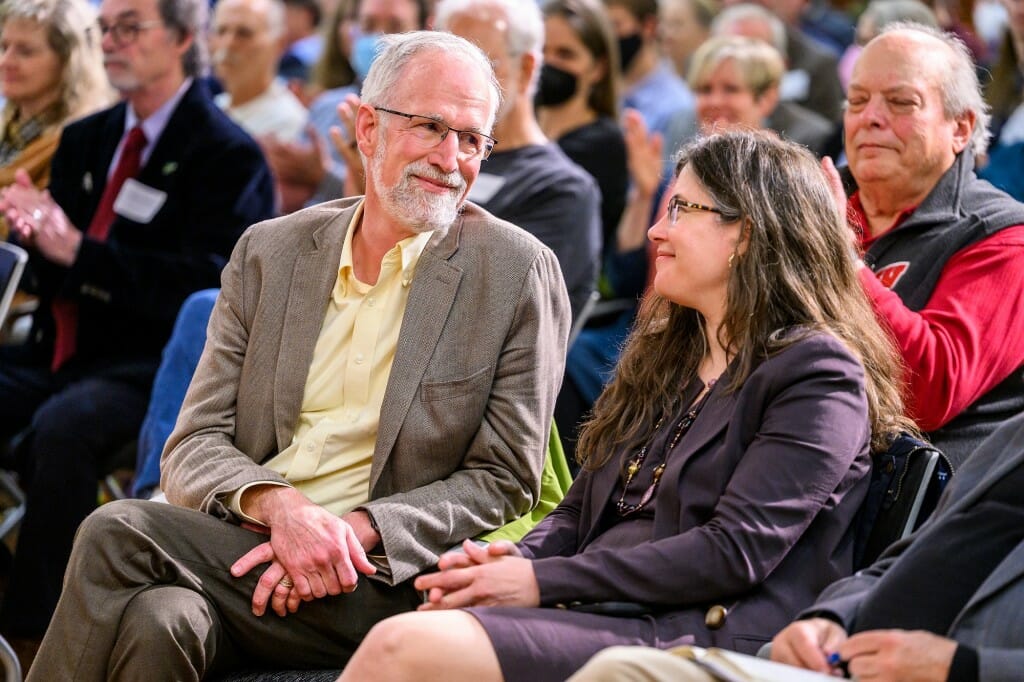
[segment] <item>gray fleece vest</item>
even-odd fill
[[[904,223],[877,239],[865,255],[865,262],[902,300],[910,310],[921,310],[930,298],[948,261],[954,254],[1008,227],[1024,224],[1024,206],[985,181],[979,180],[973,171],[974,157],[969,151],[962,152],[922,203]],[[946,425],[928,435],[935,445],[947,454],[954,467],[958,467],[973,450],[1006,419],[1024,411],[1024,365],[1001,383],[982,396]],[[1005,292],[1009,296],[1021,296],[1024,292]],[[990,339],[991,343],[998,344],[1000,339]]]

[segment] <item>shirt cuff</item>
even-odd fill
[[[958,644],[952,661],[947,679],[947,682],[978,682],[979,678],[979,661],[977,651],[972,648],[962,644]]]
[[[244,513],[241,508],[241,500],[245,491],[255,486],[268,485],[283,487],[292,487],[277,481],[258,481],[245,484],[230,495],[227,505],[230,511],[242,520],[262,526],[266,526],[267,524]]]

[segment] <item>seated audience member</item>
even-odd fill
[[[569,158],[589,173],[597,181],[601,202],[602,243],[606,251],[611,243],[625,203],[628,180],[625,144],[619,123],[618,92],[620,78],[616,41],[601,0],[551,0],[542,6],[545,27],[544,58],[536,98],[537,118],[544,136],[555,140]]]
[[[786,0],[756,0],[785,24],[785,56],[788,70],[780,93],[784,101],[793,101],[835,123],[841,118],[844,94],[838,79],[838,53],[822,46],[803,31],[800,22],[803,3]],[[735,4],[727,0],[726,5]]]
[[[659,37],[661,50],[674,66],[677,76],[685,82],[689,68],[689,61],[694,52],[710,35],[712,21],[719,11],[719,4],[717,0],[660,0],[659,5]]]
[[[775,88],[777,102],[766,119],[764,125],[795,141],[808,147],[818,155],[835,154],[841,149],[841,140],[838,131],[838,118],[829,118],[783,95],[788,76],[785,67]],[[712,25],[713,36],[739,36],[754,39],[770,45],[782,56],[784,65],[787,46],[786,29],[782,21],[763,7],[751,4],[742,4],[727,8],[717,16]]]
[[[351,137],[341,146],[328,144],[331,129],[339,125],[339,113],[343,116],[342,122],[350,131],[358,99],[345,104],[347,98],[355,96],[370,64],[381,36],[425,28],[428,14],[426,0],[342,0],[339,4],[321,56],[314,71],[325,90],[311,102],[306,127],[307,139],[296,141],[263,140],[263,145],[281,191],[284,212],[290,212],[307,205],[363,192],[362,180],[348,184],[350,164],[361,170],[357,151],[349,143]],[[335,69],[345,77],[335,80],[330,75]]]
[[[908,371],[907,401],[910,414],[956,467],[1002,422],[1024,409],[1024,298],[1016,294],[1024,289],[1024,206],[974,176],[974,156],[985,149],[988,117],[970,56],[958,40],[938,30],[911,24],[891,24],[865,47],[854,68],[844,120],[848,175],[854,185],[847,212],[864,252],[860,279],[882,323],[892,331]]]
[[[85,0],[7,0],[0,8],[0,86],[5,101],[0,116],[0,188],[14,183],[15,172],[22,169],[37,188],[44,188],[49,184],[51,162],[63,125],[108,104],[114,98],[102,69],[102,59],[94,11]],[[6,235],[6,227],[0,227],[0,239]]]
[[[276,75],[276,66],[280,55],[284,16],[284,5],[281,0],[221,0],[215,5],[212,35],[209,42],[215,75],[225,90],[214,98],[217,105],[253,137],[271,135],[280,140],[294,140],[302,133],[307,115],[305,107]]]
[[[671,116],[682,109],[692,109],[693,97],[683,81],[675,72],[673,65],[661,56],[658,45],[658,0],[603,0],[619,42],[619,56],[623,81],[622,108],[634,109],[641,112],[649,129],[662,134],[666,133]]]
[[[538,124],[534,109],[534,97],[541,68],[545,24],[535,3],[516,0],[442,0],[435,8],[435,27],[463,37],[480,46],[497,65],[496,71],[502,90],[503,100],[493,131],[498,144],[470,192],[469,199],[498,217],[518,225],[538,238],[556,254],[568,289],[574,321],[596,287],[601,251],[600,193],[592,177],[568,158],[558,145],[548,140]]]
[[[848,88],[854,64],[864,46],[879,34],[883,28],[892,23],[906,21],[938,28],[938,23],[933,11],[922,0],[871,0],[858,19],[856,30],[856,41],[845,50],[839,62],[839,75],[844,91]]]
[[[160,365],[156,373],[145,417],[139,431],[135,472],[131,492],[133,497],[148,499],[159,491],[160,457],[167,439],[172,432],[188,388],[197,366],[206,340],[206,332],[219,289],[204,289],[189,296],[183,303],[177,315],[171,335],[162,352]]]
[[[37,191],[24,177],[0,193],[0,204],[22,244],[30,249],[29,265],[40,299],[29,340],[24,346],[0,347],[0,434],[7,436],[30,427],[18,468],[29,501],[20,528],[15,561],[0,617],[4,634],[28,637],[41,636],[56,604],[76,527],[96,505],[96,485],[105,458],[137,436],[156,369],[180,304],[190,292],[215,285],[236,241],[248,224],[272,216],[273,190],[271,178],[258,146],[218,109],[196,77],[203,68],[198,42],[204,28],[206,0],[105,0],[100,8],[99,25],[108,79],[126,100],[66,127],[54,156],[49,193]]]
[[[281,0],[284,4],[284,52],[281,56],[278,65],[278,72],[284,79],[304,84],[308,79],[310,69],[320,56],[324,40],[318,31],[322,16],[319,0]]]
[[[69,581],[28,680],[202,679],[239,664],[323,668],[344,661],[376,620],[415,608],[421,600],[411,581],[458,540],[499,526],[535,504],[569,325],[568,300],[556,259],[538,240],[464,200],[493,141],[489,136],[501,96],[490,62],[479,49],[451,34],[416,32],[386,37],[364,84],[364,101],[357,113],[357,141],[367,167],[367,195],[317,206],[247,230],[225,270],[204,352],[162,463],[162,487],[171,505],[133,500],[105,504],[82,524],[69,567]],[[392,111],[424,112],[408,119]]]
[[[439,572],[418,577],[414,586],[429,593],[421,612],[384,620],[370,631],[340,680],[418,680],[441,676],[454,680],[563,680],[601,648],[623,643],[719,645],[751,652],[810,603],[825,585],[852,570],[852,523],[867,488],[871,445],[886,443],[902,423],[897,358],[858,286],[846,229],[815,158],[800,147],[768,135],[747,132],[711,136],[683,150],[667,214],[649,230],[658,252],[654,289],[619,364],[618,373],[597,404],[578,446],[585,468],[561,504],[518,544],[463,545],[465,552],[443,555]]]
[[[773,639],[772,660],[834,676],[841,666],[855,679],[883,682],[1007,682],[1018,680],[1024,667],[1024,631],[1019,613],[1024,606],[1024,511],[1020,490],[1024,483],[1024,415],[1010,419],[985,441],[956,474],[930,521],[912,536],[890,547],[874,565],[828,587],[808,609]],[[679,682],[709,679],[687,661],[669,652],[654,649],[620,648],[603,652],[572,678],[572,682],[616,681]],[[790,680],[782,669],[777,680]]]

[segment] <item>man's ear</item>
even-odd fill
[[[377,111],[370,105],[363,103],[357,108],[355,126],[356,144],[365,157],[372,157],[378,143],[378,137],[380,130]]]
[[[535,53],[527,52],[519,57],[519,65],[520,69],[519,78],[519,94],[521,95],[526,93],[535,76],[535,72],[540,68],[540,61]]]
[[[193,32],[180,32],[179,35],[176,47],[176,51],[179,57],[184,55],[192,45],[195,37]]]
[[[962,114],[953,120],[954,129],[953,134],[953,149],[954,153],[959,153],[970,144],[976,122],[976,114],[972,111],[967,111]]]

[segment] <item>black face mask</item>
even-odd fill
[[[619,38],[620,61],[622,72],[626,72],[641,49],[643,42],[641,34],[639,32]]]
[[[578,80],[576,75],[549,64],[543,64],[536,93],[534,102],[536,106],[556,106],[564,103],[573,97],[577,90]]]

